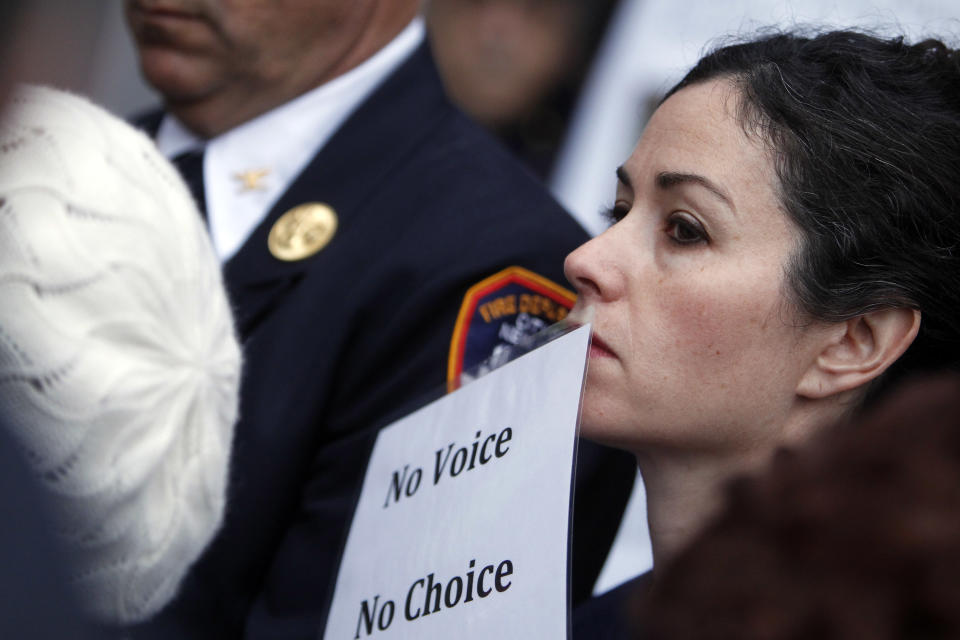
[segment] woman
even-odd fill
[[[620,169],[612,227],[568,256],[565,271],[581,296],[571,317],[593,322],[594,334],[583,411],[583,435],[634,452],[644,477],[655,566],[667,562],[720,506],[719,490],[730,476],[762,467],[779,446],[800,441],[849,416],[867,401],[867,393],[906,367],[940,368],[956,365],[960,316],[960,57],[934,40],[913,45],[851,32],[832,32],[809,37],[779,34],[720,49],[706,56],[669,94],[653,116],[632,155]],[[584,636],[604,637],[587,617],[581,619]]]

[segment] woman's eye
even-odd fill
[[[626,203],[618,202],[612,206],[607,208],[602,211],[602,215],[610,227],[618,222],[619,222],[629,213],[630,207]]]
[[[678,213],[671,215],[667,222],[666,232],[673,242],[682,245],[690,245],[708,241],[709,237],[699,221],[688,215]]]

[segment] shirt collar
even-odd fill
[[[300,96],[222,134],[206,141],[194,134],[172,115],[165,115],[157,134],[157,146],[169,159],[185,151],[205,148],[204,177],[209,227],[214,244],[222,260],[228,259],[240,246],[311,159],[353,112],[395,68],[399,66],[423,41],[425,30],[422,18],[418,16],[408,26],[380,51],[350,71]]]

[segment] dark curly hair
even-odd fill
[[[880,308],[901,307],[919,309],[922,316],[920,336],[886,378],[887,383],[914,369],[958,368],[960,340],[960,54],[934,39],[908,45],[902,38],[885,39],[861,32],[835,31],[809,35],[777,33],[744,43],[725,46],[706,55],[666,97],[692,84],[728,76],[741,95],[738,117],[747,135],[758,135],[772,152],[784,209],[801,231],[801,244],[787,268],[787,281],[798,308],[812,318],[827,321],[842,321]]]
[[[820,440],[800,451],[780,453],[766,476],[735,481],[729,488],[729,501],[723,513],[664,569],[653,590],[635,596],[633,612],[645,625],[643,638],[661,640],[856,640],[946,639],[960,636],[960,375],[948,374],[916,382],[894,393],[859,422],[825,432]]]

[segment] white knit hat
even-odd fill
[[[183,575],[211,539],[222,518],[231,440],[237,413],[240,355],[217,261],[202,222],[183,181],[146,136],[80,97],[49,89],[25,87],[12,98],[0,124],[0,412],[9,417],[34,469],[52,494],[62,535],[79,557],[75,579],[91,612],[104,621],[125,623],[146,619],[172,598]]]

